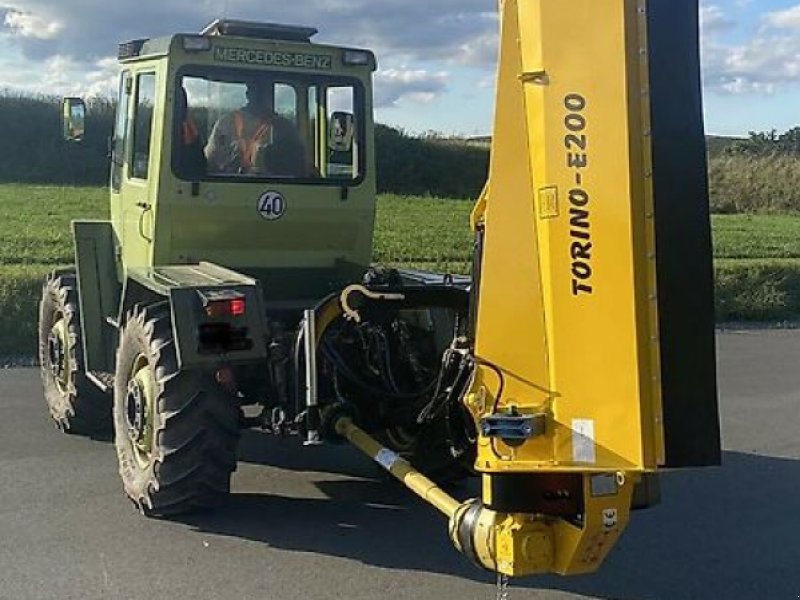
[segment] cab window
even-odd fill
[[[230,69],[196,67],[187,70],[177,81],[173,166],[178,176],[186,180],[292,180],[298,183],[337,183],[354,181],[363,176],[363,146],[364,108],[363,93],[359,84],[342,82],[330,77]]]
[[[274,94],[275,98],[274,102],[276,115],[277,114],[291,122],[296,126],[298,125],[298,105],[297,92],[293,86],[288,84],[277,83],[274,88]]]
[[[355,136],[355,126],[352,120],[355,103],[354,91],[352,87],[343,86],[327,87],[327,119],[328,127],[327,154],[328,158],[327,165],[328,176],[345,178],[352,177],[357,171],[358,142]]]
[[[148,175],[155,101],[156,80],[155,73],[144,73],[136,76],[136,90],[135,111],[133,119],[133,135],[132,152],[130,168],[131,177],[139,179],[147,179]]]
[[[129,100],[132,89],[132,80],[129,72],[126,71],[121,74],[118,94],[117,111],[112,142],[112,154],[111,185],[113,191],[118,192],[121,188],[123,167],[126,161],[125,155],[127,138]]]

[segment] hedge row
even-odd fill
[[[752,321],[761,322],[783,322],[795,320],[800,313],[800,261],[765,262],[753,261],[719,261],[716,271],[716,315],[719,323]],[[33,266],[0,266],[0,305],[3,309],[0,313],[0,357],[33,357],[36,352],[36,336],[37,308],[43,279],[49,268],[37,265]]]
[[[115,107],[107,99],[90,99],[86,127],[86,139],[80,144],[69,144],[60,138],[60,101],[53,97],[13,95],[0,95],[0,143],[0,182],[70,185],[105,185],[109,172],[108,139],[113,129]],[[425,195],[452,198],[475,198],[484,184],[488,167],[488,153],[486,149],[428,137],[414,137],[394,128],[378,125],[376,131],[378,188],[380,192]]]
[[[80,185],[104,185],[108,178],[108,137],[113,129],[114,105],[106,99],[91,99],[85,142],[79,145],[64,143],[60,137],[59,99],[44,96],[0,95],[0,130],[5,133],[0,138],[0,182],[45,183]],[[750,140],[738,141],[710,138],[710,185],[712,211],[721,213],[800,211],[800,152],[788,151],[799,144],[800,130],[794,130],[781,136],[774,134],[753,134]],[[446,198],[477,198],[486,179],[489,162],[489,144],[474,145],[433,135],[411,136],[398,129],[378,125],[376,131],[377,176],[379,192],[385,193],[424,195]]]

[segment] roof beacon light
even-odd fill
[[[145,43],[149,40],[146,39],[136,39],[138,40],[133,40],[119,44],[118,53],[118,59],[123,60],[139,56]]]
[[[316,28],[272,23],[265,23],[226,19],[217,19],[203,29],[201,34],[207,36],[226,36],[301,42],[308,43],[318,31]]]

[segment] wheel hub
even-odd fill
[[[152,370],[145,356],[139,356],[134,363],[134,368],[128,383],[124,402],[125,422],[127,433],[137,461],[143,469],[151,462],[153,449],[154,429],[154,379]]]
[[[142,388],[141,382],[136,378],[130,380],[128,384],[125,404],[126,408],[126,421],[129,437],[136,442],[141,442],[144,436],[145,425],[147,420],[146,415],[146,407],[145,392]]]
[[[66,329],[64,317],[57,319],[50,331],[47,342],[48,362],[48,366],[57,384],[61,389],[62,393],[66,391],[69,381],[69,370],[67,350]]]

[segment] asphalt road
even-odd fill
[[[475,570],[448,545],[444,520],[399,487],[376,478],[372,465],[347,448],[308,449],[250,432],[244,439],[231,505],[218,513],[175,521],[148,520],[139,516],[122,494],[112,445],[57,433],[47,418],[36,369],[0,370],[0,598],[4,600],[49,599],[332,599],[449,599],[494,598],[493,577]],[[514,582],[510,598],[703,599],[800,599],[800,331],[720,333],[720,369],[725,455],[724,469],[669,474],[663,479],[664,504],[636,515],[621,543],[598,575],[569,579],[551,577]]]

